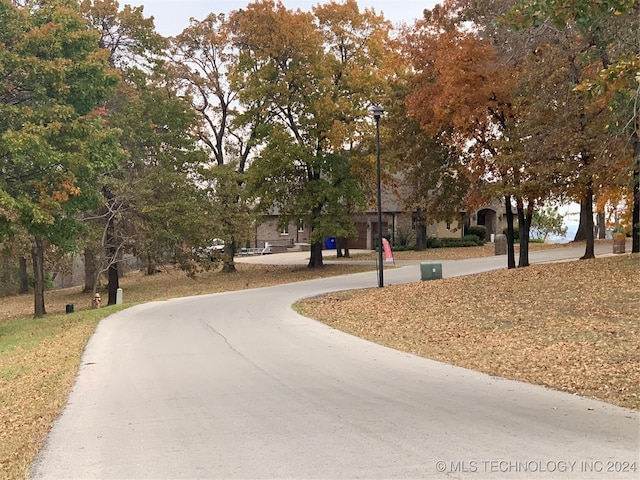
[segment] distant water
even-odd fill
[[[579,224],[566,224],[567,229],[567,233],[563,236],[550,235],[549,240],[555,243],[568,243],[572,241],[575,237]]]

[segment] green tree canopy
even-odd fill
[[[113,134],[95,111],[114,91],[119,77],[109,68],[107,52],[99,48],[97,33],[88,29],[74,2],[38,2],[37,9],[33,1],[28,7],[19,7],[6,0],[0,2],[0,31],[9,33],[0,44],[0,76],[2,83],[0,94],[0,189],[3,206],[2,221],[7,232],[19,226],[32,235],[34,248],[32,253],[36,280],[35,313],[38,317],[44,314],[43,241],[68,246],[73,243],[72,235],[78,231],[74,214],[89,201],[96,198],[92,179],[120,153]]]
[[[235,43],[240,52],[238,74],[247,82],[239,100],[248,108],[260,108],[269,119],[272,129],[265,148],[254,162],[249,172],[255,194],[264,210],[277,211],[282,223],[301,220],[312,228],[311,241],[313,245],[309,267],[322,266],[322,239],[327,236],[349,236],[356,232],[348,217],[350,207],[361,202],[361,192],[351,175],[350,150],[361,147],[361,136],[372,129],[368,107],[372,99],[383,92],[383,74],[375,81],[376,73],[382,71],[385,53],[391,53],[385,47],[389,26],[385,19],[371,11],[360,12],[353,0],[342,5],[332,2],[315,10],[315,16],[305,12],[288,10],[280,3],[266,0],[250,4],[247,9],[234,12],[230,18]]]

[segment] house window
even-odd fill
[[[452,222],[448,221],[446,223],[446,228],[447,230],[451,230],[451,223]]]
[[[288,229],[288,225],[284,227],[283,227],[280,233],[280,235],[288,235],[289,233]]]
[[[298,225],[298,231],[299,233],[303,233],[304,231],[304,224],[302,220],[299,220]]]

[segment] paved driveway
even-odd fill
[[[424,359],[367,342],[298,315],[289,308],[294,300],[330,291],[376,286],[376,272],[365,273],[246,291],[157,302],[129,309],[103,320],[86,348],[77,383],[66,407],[32,469],[33,479],[79,478],[112,479],[209,478],[502,478],[618,479],[638,478],[639,426],[637,412],[527,384],[505,380]],[[445,276],[489,269],[505,259],[494,258],[444,264]],[[384,272],[388,284],[418,280],[419,267],[412,265]]]

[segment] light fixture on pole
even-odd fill
[[[380,140],[379,123],[384,110],[380,105],[373,105],[370,110],[374,117],[376,124],[376,157],[377,179],[377,209],[378,231],[377,245],[378,251],[378,287],[382,288],[384,286],[383,275],[383,259],[382,224],[382,213],[381,190],[381,176],[380,153]]]

